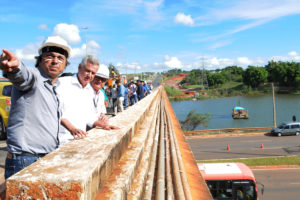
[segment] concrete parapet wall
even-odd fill
[[[130,107],[125,111],[110,119],[110,123],[119,127],[119,130],[106,131],[106,130],[95,128],[89,131],[88,137],[80,140],[75,140],[61,147],[8,179],[6,185],[7,188],[6,193],[6,199],[78,199],[93,199],[97,194],[99,189],[105,182],[111,173],[111,170],[117,165],[122,154],[128,147],[136,131],[145,117],[152,103],[158,95],[158,89],[141,101],[134,106]]]
[[[158,196],[165,196],[169,199],[203,199],[208,200],[212,199],[208,189],[200,174],[192,153],[185,141],[183,133],[162,87],[159,87],[148,96],[115,117],[110,119],[110,124],[120,127],[120,129],[108,131],[98,128],[91,129],[86,138],[73,141],[61,147],[8,179],[6,184],[7,188],[6,193],[6,199],[48,199],[93,200],[108,199],[112,200],[139,199],[158,199]],[[155,169],[160,169],[158,173]]]

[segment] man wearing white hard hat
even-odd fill
[[[109,69],[104,65],[100,65],[100,66],[96,74],[94,79],[91,83],[91,85],[93,88],[95,92],[94,103],[95,110],[98,116],[100,116],[101,113],[105,114],[107,113],[105,103],[104,104],[105,98],[104,93],[101,91],[99,90],[103,88],[106,82],[109,78]]]
[[[58,98],[56,92],[56,88],[59,84],[58,77],[64,70],[68,63],[67,59],[70,55],[71,49],[65,40],[57,36],[51,36],[45,40],[39,50],[39,55],[35,67],[27,67],[12,53],[4,48],[0,60],[0,68],[5,76],[13,83],[13,87],[11,97],[11,107],[7,129],[7,148],[8,152],[5,164],[5,177],[6,179],[54,150],[59,146],[58,133],[59,135],[60,111]]]
[[[109,126],[108,118],[105,114],[107,113],[105,103],[105,96],[104,91],[101,90],[104,86],[106,82],[109,78],[109,71],[108,67],[104,65],[100,65],[100,66],[92,82],[91,81],[91,85],[94,91],[94,96],[93,101],[94,107],[94,111],[99,118],[99,119],[102,123],[102,125],[101,127],[108,130],[118,128],[110,125]]]

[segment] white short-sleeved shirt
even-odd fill
[[[60,84],[58,88],[57,87],[57,92],[59,97],[62,109],[62,119],[67,119],[72,125],[81,130],[86,131],[86,127],[87,125],[91,126],[98,119],[94,112],[90,111],[93,109],[93,102],[94,92],[90,84],[83,88],[78,79],[77,74],[73,76],[63,77],[59,78]],[[60,144],[64,144],[74,139],[72,135],[66,128],[61,128],[60,135],[59,133]]]

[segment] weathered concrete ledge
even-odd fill
[[[132,186],[135,178],[143,176],[137,174],[138,169],[142,167],[144,170],[148,171],[147,163],[152,152],[147,149],[152,149],[154,130],[155,126],[152,125],[155,124],[158,108],[158,101],[154,101],[151,105],[146,115],[145,120],[140,124],[141,126],[137,129],[134,137],[133,138],[126,151],[124,151],[118,165],[113,169],[113,172],[104,185],[102,185],[96,199],[106,199],[115,200],[124,199],[128,199],[129,191],[133,189],[137,190],[141,193],[143,181],[136,187]],[[146,150],[148,153],[147,155]]]
[[[155,90],[148,96],[134,106],[130,107],[126,110],[115,117],[110,119],[110,123],[119,127],[119,130],[107,131],[95,128],[89,131],[88,137],[80,140],[75,140],[59,148],[47,156],[21,171],[8,179],[6,185],[7,186],[6,195],[6,199],[70,199],[74,200],[79,199],[94,199],[99,189],[105,182],[111,173],[111,171],[117,164],[123,152],[127,149],[129,144],[146,115],[150,106],[158,96],[159,92]]]
[[[76,140],[59,148],[47,156],[8,179],[6,197],[8,199],[65,199],[100,200],[107,199],[111,200],[168,199],[190,200],[195,199],[212,200],[211,195],[197,167],[196,162],[190,149],[184,138],[180,125],[172,109],[164,89],[160,87],[147,97],[110,120],[111,124],[118,126],[120,130],[107,131],[97,128],[90,130],[87,138]]]

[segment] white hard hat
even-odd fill
[[[66,56],[67,59],[70,56],[71,50],[70,46],[68,44],[64,39],[59,36],[49,36],[43,43],[41,47],[39,49],[39,55],[40,55],[45,52],[49,52],[54,51],[62,54]]]
[[[107,66],[105,65],[100,65],[98,70],[96,74],[94,75],[96,76],[103,77],[101,78],[109,79],[109,70]]]

